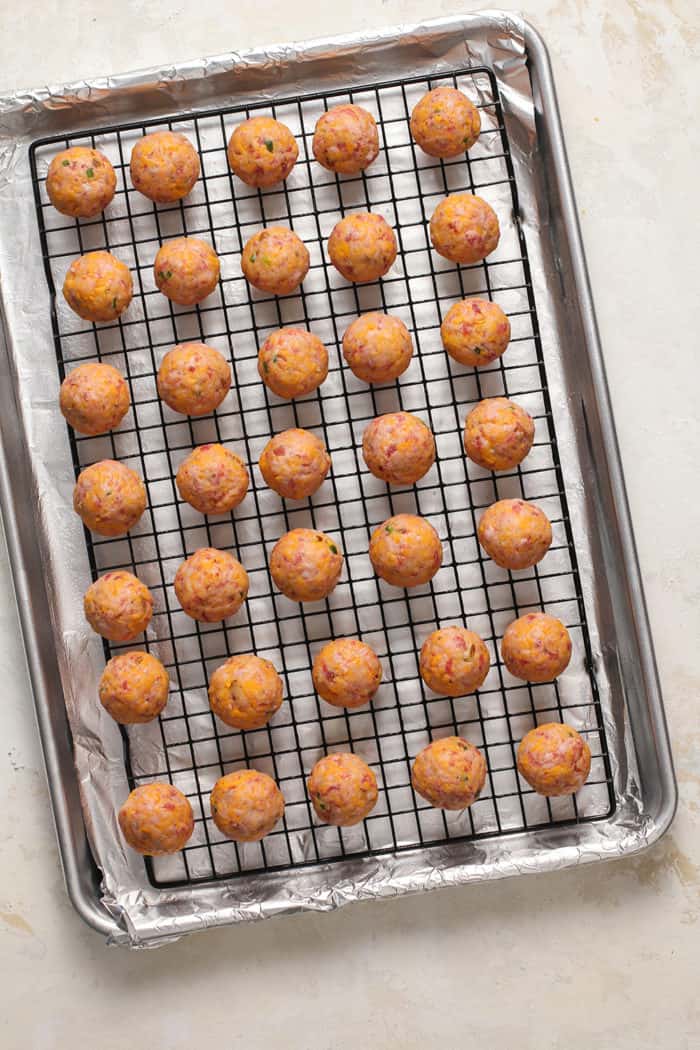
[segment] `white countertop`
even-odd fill
[[[74,914],[63,887],[4,546],[0,555],[0,674],[5,685],[0,717],[3,752],[0,767],[0,1041],[5,1050],[58,1050],[95,1045],[104,1050],[199,1050],[208,1044],[252,1050],[350,1050],[362,1045],[378,1050],[514,1050],[684,1050],[700,1046],[700,757],[698,643],[700,637],[698,367],[697,320],[700,252],[688,218],[698,199],[700,15],[697,0],[532,0],[526,9],[550,48],[583,230],[679,779],[680,805],[675,824],[659,845],[637,858],[613,864],[453,890],[193,936],[152,953],[109,949]],[[101,8],[84,0],[61,6],[30,0],[0,4],[0,37],[4,42],[0,93],[42,82],[62,82],[291,38],[300,39],[452,13],[457,0],[362,0],[357,5],[266,0],[254,10],[218,0],[128,0]]]

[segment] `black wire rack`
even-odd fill
[[[119,430],[95,439],[69,433],[75,472],[102,458],[117,458],[138,470],[148,484],[149,509],[127,538],[105,540],[85,532],[92,576],[120,567],[136,573],[154,592],[156,612],[143,646],[164,661],[172,680],[169,704],[157,722],[122,731],[129,785],[166,778],[186,793],[196,814],[195,834],[180,855],[146,861],[154,886],[176,886],[605,818],[614,809],[614,794],[582,595],[511,157],[495,80],[482,66],[452,73],[109,127],[34,142],[30,160],[60,378],[80,361],[107,360],[121,370],[130,385],[132,407]],[[245,733],[229,730],[210,713],[205,685],[213,669],[230,654],[250,650],[271,659],[284,678],[286,702],[265,729]],[[514,768],[517,743],[534,723],[567,720],[587,737],[594,756],[589,781],[576,797],[546,800],[529,790]],[[216,346],[232,361],[232,391],[214,416],[196,420],[176,415],[156,397],[155,375],[167,349],[192,338]],[[410,787],[410,762],[430,739],[458,732],[485,751],[489,774],[480,800],[460,814],[429,807]],[[328,600],[297,606],[275,591],[266,562],[279,535],[299,525],[319,528],[337,538],[346,556],[343,578]],[[415,412],[433,428],[438,452],[436,465],[416,486],[391,490],[368,473],[361,455],[362,430],[375,415],[399,409]],[[171,584],[180,561],[202,545],[233,551],[249,572],[251,593],[244,609],[222,625],[201,625],[184,615]],[[421,513],[435,525],[444,545],[444,565],[428,586],[406,592],[375,578],[367,554],[370,531],[390,514]],[[241,845],[223,839],[210,818],[208,795],[221,774],[249,765],[272,774],[286,797],[285,819],[262,843]],[[338,829],[318,824],[305,791],[305,777],[324,752],[350,749],[361,755],[377,772],[381,794],[375,811],[356,828]],[[481,398],[503,394],[520,402],[536,420],[536,445],[517,470],[494,476],[466,460],[462,445],[463,418]],[[494,500],[513,496],[536,500],[553,522],[554,543],[536,568],[509,574],[484,557],[475,538],[479,513]],[[185,202],[155,207],[132,188],[127,172],[131,149],[144,132],[166,127],[186,134],[200,151],[203,175]],[[213,440],[230,445],[249,463],[252,484],[247,499],[230,515],[206,519],[178,499],[173,475],[191,447]],[[316,393],[290,403],[274,398],[257,377],[257,348],[271,330],[290,323],[311,327],[329,346],[330,376]],[[416,351],[408,371],[394,383],[369,387],[355,379],[338,354],[343,332],[354,317],[375,308],[400,315],[413,334]],[[57,151],[80,143],[106,152],[117,171],[118,193],[104,214],[92,221],[69,221],[50,206],[44,185],[48,162]],[[132,305],[116,323],[97,327],[76,319],[56,293],[75,255],[106,247],[131,266],[135,292]],[[558,681],[534,687],[511,677],[500,660],[499,643],[508,622],[531,609],[545,609],[564,620],[575,644],[571,666]],[[426,223],[440,198],[462,190],[485,196],[498,213],[503,234],[497,251],[482,264],[457,268],[430,250]],[[284,186],[253,191],[230,174],[225,146],[235,124],[261,109],[288,124],[300,145],[300,160]],[[427,634],[450,623],[464,623],[485,638],[493,665],[479,693],[454,700],[430,693],[418,674],[418,653]],[[425,91],[445,83],[462,88],[480,108],[483,132],[468,156],[439,162],[414,147],[408,128],[409,111]],[[325,243],[335,222],[348,211],[369,209],[383,214],[398,235],[399,257],[386,279],[369,285],[349,286],[326,260]],[[312,658],[325,641],[359,635],[379,653],[385,677],[372,706],[341,712],[318,700],[311,683]],[[310,500],[285,503],[264,485],[256,463],[269,436],[292,425],[312,429],[324,439],[334,461],[328,480]],[[443,351],[438,327],[449,305],[468,294],[494,298],[510,316],[513,337],[505,357],[478,372],[458,366]],[[322,111],[348,99],[367,107],[378,121],[382,148],[378,160],[361,176],[338,178],[313,162],[310,137]],[[290,224],[310,248],[311,270],[298,294],[277,298],[251,291],[239,270],[242,245],[258,228],[273,223]],[[220,287],[198,308],[177,308],[156,290],[151,265],[161,242],[184,233],[208,239],[221,259]],[[105,645],[105,657],[135,646]]]

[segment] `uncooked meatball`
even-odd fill
[[[282,704],[283,696],[282,680],[271,662],[251,654],[234,655],[215,670],[210,679],[208,694],[212,711],[227,725],[240,730],[254,730],[264,727]]]
[[[118,426],[130,407],[130,398],[128,385],[117,369],[110,365],[99,363],[88,363],[77,366],[61,383],[59,399],[60,409],[67,422],[79,433],[91,436],[102,434]]]
[[[364,283],[376,280],[385,275],[394,263],[397,253],[397,242],[394,232],[383,217],[377,213],[359,212],[348,215],[339,221],[333,228],[328,243],[328,252],[330,260],[343,277],[352,282]]]
[[[285,180],[291,172],[297,160],[299,151],[298,146],[291,132],[287,126],[271,117],[260,116],[247,119],[233,131],[228,144],[227,154],[231,170],[246,184],[253,187],[265,188]]]
[[[382,523],[372,535],[369,550],[370,559],[376,573],[389,584],[403,588],[418,586],[428,583],[441,567],[443,554],[441,542],[434,528],[424,518],[409,514],[399,514]]]
[[[266,386],[279,397],[291,399],[311,393],[326,379],[328,371],[328,354],[325,346],[317,336],[304,329],[290,327],[280,329],[270,334],[260,349],[258,357],[258,371]]]
[[[193,237],[181,237],[164,243],[157,253],[154,264],[154,276],[156,285],[165,296],[179,305],[192,306],[204,300],[214,291],[218,283],[220,272],[220,265],[218,257],[212,247],[204,241]]]
[[[317,655],[313,663],[312,676],[314,687],[322,698],[331,705],[342,708],[356,708],[369,703],[379,687],[382,677],[382,669],[380,661],[372,648],[358,639],[344,638],[332,641],[324,646]]]
[[[399,377],[409,366],[413,352],[413,344],[407,328],[399,318],[379,312],[370,312],[359,317],[349,326],[344,335],[342,347],[344,357],[356,377],[367,383],[386,383]]]
[[[194,831],[194,818],[192,808],[186,796],[171,784],[160,782],[155,782],[140,786],[132,791],[119,811],[118,818],[122,834],[129,845],[140,854],[148,856],[160,856],[177,852],[185,846]]]
[[[410,413],[396,412],[377,417],[366,428],[363,435],[363,456],[369,469],[377,478],[394,485],[412,485],[426,474],[435,461],[435,442],[432,432],[424,422]]]
[[[520,743],[517,754],[517,767],[520,774],[537,793],[549,797],[565,796],[577,792],[587,780],[590,771],[591,755],[589,746],[575,729],[562,723],[549,723],[538,726],[529,731]]]
[[[102,674],[99,685],[99,698],[102,705],[114,720],[124,725],[148,723],[157,717],[166,706],[169,690],[169,676],[161,661],[149,653],[132,651],[118,655],[109,660]]]
[[[534,421],[524,408],[504,397],[483,399],[468,415],[465,423],[464,438],[465,451],[471,460],[487,470],[495,471],[512,470],[527,456],[533,444],[535,429]]]
[[[107,251],[101,250],[86,253],[73,261],[67,271],[63,286],[63,295],[70,308],[82,319],[93,322],[107,322],[115,320],[130,304],[133,292],[132,278],[128,266]]]
[[[52,160],[48,170],[46,185],[47,192],[53,206],[62,214],[77,218],[90,218],[102,212],[113,199],[116,188],[116,176],[113,166],[104,154],[93,148],[78,146],[59,152]]]
[[[111,537],[125,534],[138,522],[147,505],[147,495],[145,485],[137,473],[121,463],[113,460],[104,460],[87,467],[81,471],[74,488],[73,499],[74,510],[80,516],[87,528],[101,535]]]
[[[131,641],[146,630],[153,613],[153,599],[149,588],[128,571],[118,570],[105,574],[97,579],[87,590],[84,597],[84,612],[87,620],[94,631],[110,641],[122,643]]]
[[[411,782],[416,792],[437,808],[449,810],[460,810],[470,806],[475,802],[484,786],[487,768],[484,756],[473,744],[457,735],[433,741],[417,755],[412,767]]]
[[[156,203],[170,203],[182,199],[190,193],[200,174],[200,163],[198,154],[193,145],[184,135],[170,131],[157,131],[146,135],[133,147],[130,163],[131,179],[135,189]]]
[[[321,116],[316,124],[312,146],[314,157],[325,168],[338,174],[357,174],[369,166],[377,157],[379,150],[379,142],[376,122],[371,114],[362,107],[352,104],[343,104],[332,108]]]
[[[266,484],[284,498],[299,500],[306,498],[316,492],[325,479],[331,464],[331,459],[322,441],[311,432],[301,429],[290,429],[272,437],[265,447],[260,458],[259,467]]]
[[[448,696],[457,697],[473,692],[481,687],[489,671],[490,659],[488,650],[482,639],[475,633],[459,626],[452,626],[432,632],[424,641],[420,655],[420,674],[427,686],[435,692]]]
[[[246,495],[249,484],[248,472],[240,457],[220,444],[207,444],[195,448],[179,466],[175,480],[181,498],[202,514],[217,515],[226,513],[239,505]]]
[[[413,109],[410,120],[411,135],[424,152],[433,157],[450,158],[465,152],[477,141],[481,128],[479,112],[465,94],[453,87],[443,86],[434,89],[425,94]]]
[[[186,343],[175,347],[166,354],[161,363],[157,378],[158,394],[172,410],[183,414],[198,417],[211,413],[222,403],[231,386],[231,367],[220,352],[202,343]]]
[[[229,553],[211,548],[201,548],[183,562],[178,568],[174,581],[175,593],[184,611],[195,620],[205,622],[219,622],[233,615],[240,609],[248,594],[249,582],[248,576],[242,565]]]
[[[453,305],[448,312],[441,325],[441,335],[444,347],[453,359],[466,366],[478,368],[490,364],[504,353],[510,340],[511,330],[509,319],[497,304],[487,300],[474,298],[463,300]]]
[[[533,504],[517,499],[505,499],[492,504],[483,514],[478,526],[478,540],[490,558],[500,567],[511,570],[520,570],[534,566],[545,556],[552,542],[552,529],[548,518],[540,508]]]
[[[342,827],[353,826],[365,819],[376,805],[378,794],[376,776],[367,764],[357,755],[347,752],[327,755],[316,763],[307,781],[308,791],[317,816],[323,823]]]
[[[270,833],[283,816],[285,807],[284,798],[275,781],[265,773],[250,769],[243,769],[224,776],[217,781],[211,794],[210,803],[213,820],[221,833],[232,840],[240,842],[257,842]]]
[[[279,296],[289,294],[299,286],[307,275],[310,264],[309,252],[302,240],[292,230],[285,227],[274,226],[262,230],[252,236],[247,242],[243,250],[241,261],[242,272],[249,283],[259,290]]]
[[[442,256],[454,262],[468,264],[479,262],[493,252],[498,245],[500,234],[498,219],[490,205],[481,198],[467,193],[449,195],[437,207],[430,221],[430,237],[435,250]]]
[[[276,543],[271,553],[269,566],[274,583],[286,597],[296,602],[318,601],[326,597],[335,588],[343,569],[343,556],[334,540],[324,533],[311,529],[297,528],[283,535]]]
[[[525,614],[509,624],[504,634],[501,649],[502,658],[509,672],[516,677],[532,683],[549,682],[562,673],[568,665],[572,654],[572,642],[568,631],[560,620],[542,612]]]

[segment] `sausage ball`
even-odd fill
[[[284,798],[275,781],[265,773],[250,769],[243,769],[224,776],[217,781],[210,796],[210,805],[213,820],[221,833],[232,840],[240,842],[254,842],[260,840],[270,833],[283,816],[285,807]]]
[[[230,450],[219,444],[208,444],[195,448],[179,466],[175,480],[180,497],[202,514],[213,515],[223,514],[238,506],[246,495],[249,484],[248,471],[240,458]]]
[[[137,473],[121,463],[113,460],[104,460],[85,468],[78,477],[73,494],[74,509],[88,529],[101,535],[111,537],[125,534],[138,522],[147,505],[147,493],[144,483]]]
[[[387,520],[372,533],[369,550],[370,558],[375,571],[386,582],[397,587],[406,588],[423,585],[430,581],[442,564],[443,551],[441,542],[434,528],[424,518],[409,514],[399,514]]]
[[[315,159],[326,169],[339,174],[357,174],[369,166],[377,157],[379,150],[379,142],[377,126],[373,116],[362,107],[352,104],[343,104],[332,108],[321,116],[316,124],[312,146]]]
[[[356,377],[367,383],[386,383],[399,377],[409,366],[413,352],[413,344],[407,328],[399,318],[379,312],[370,312],[359,317],[349,326],[344,335],[342,345],[344,357]]]
[[[410,413],[396,412],[377,417],[366,428],[363,435],[363,457],[371,473],[388,484],[403,485],[412,485],[427,473],[435,462],[435,442],[432,432],[424,422]]]
[[[52,160],[48,170],[46,185],[47,192],[53,206],[62,214],[77,218],[90,218],[102,212],[113,199],[116,188],[116,176],[113,166],[104,154],[93,148],[78,146],[59,152]]]
[[[257,232],[248,240],[243,250],[241,261],[242,272],[249,283],[259,290],[279,296],[289,294],[299,286],[307,275],[310,264],[310,258],[308,250],[298,235],[286,227],[273,226]]]
[[[133,651],[117,655],[109,660],[102,674],[99,685],[99,698],[102,705],[115,721],[121,724],[140,724],[150,722],[159,715],[166,706],[169,690],[169,676],[163,664],[150,653]]]
[[[272,437],[265,447],[259,461],[260,470],[267,485],[284,498],[299,500],[308,497],[317,491],[327,475],[331,464],[331,459],[322,441],[315,435],[303,429],[290,429]]]
[[[511,570],[519,570],[534,566],[545,556],[552,542],[552,529],[548,518],[538,506],[519,499],[505,499],[492,504],[483,514],[478,526],[478,541],[489,557],[500,567]]]
[[[509,672],[516,677],[532,683],[541,683],[553,680],[565,670],[569,663],[572,652],[572,642],[568,631],[560,620],[542,612],[525,614],[509,624],[504,634],[501,649],[502,658]]]
[[[313,663],[312,676],[315,689],[324,700],[335,707],[344,708],[356,708],[368,703],[376,693],[382,678],[382,667],[376,654],[371,647],[357,639],[344,638],[332,641],[324,646],[317,655]]]
[[[174,581],[175,593],[184,611],[195,620],[205,622],[218,622],[236,614],[247,597],[249,585],[248,575],[242,565],[229,553],[211,548],[200,548],[179,566]]]
[[[200,174],[200,163],[198,154],[193,145],[184,135],[170,131],[157,131],[144,136],[133,148],[130,163],[131,180],[135,189],[156,203],[170,203],[182,199],[190,193]]]
[[[471,460],[487,470],[495,471],[512,470],[527,456],[533,444],[535,429],[534,421],[524,408],[504,397],[483,399],[467,416],[464,433],[464,445],[466,453]]]
[[[197,417],[211,413],[222,403],[231,386],[231,368],[222,353],[204,344],[195,342],[182,344],[169,351],[162,360],[157,377],[157,393],[173,411]]]
[[[410,130],[414,139],[424,152],[433,157],[450,158],[465,152],[477,141],[481,128],[480,113],[464,93],[453,87],[443,86],[434,89],[425,94],[413,109],[410,120]]]
[[[339,221],[333,228],[328,243],[328,252],[330,260],[343,277],[352,282],[364,283],[376,280],[386,274],[394,263],[397,253],[397,242],[394,232],[383,217],[377,213],[359,212],[347,216]]]
[[[227,725],[240,730],[255,730],[263,727],[281,706],[283,698],[282,680],[271,662],[251,654],[233,656],[215,670],[210,679],[208,694],[212,711]]]
[[[314,334],[304,329],[290,327],[277,330],[268,336],[260,349],[258,357],[258,371],[266,386],[279,397],[291,399],[311,393],[326,379],[328,371],[328,353],[322,341]]]
[[[107,251],[101,250],[86,253],[73,261],[67,271],[63,286],[63,295],[70,308],[82,319],[93,322],[107,322],[115,320],[130,304],[133,292],[132,276],[127,265]]]
[[[291,132],[287,126],[271,117],[257,116],[245,121],[235,129],[229,140],[227,154],[231,170],[246,184],[253,187],[265,188],[285,180],[291,172],[297,160],[299,151],[298,146]]]
[[[357,755],[347,752],[329,754],[316,763],[307,781],[308,790],[316,815],[323,823],[343,827],[356,825],[367,817],[376,804],[378,795],[376,776],[368,765]]]
[[[484,786],[487,768],[484,755],[472,744],[458,735],[435,740],[417,755],[412,768],[411,780],[414,790],[435,807],[448,810],[460,810],[470,806],[475,802]]]
[[[504,353],[510,340],[511,330],[509,319],[497,304],[487,300],[472,297],[456,303],[450,308],[441,325],[441,335],[444,347],[453,359],[464,365],[477,368],[491,363]]]
[[[153,598],[147,586],[128,571],[119,570],[107,573],[97,579],[87,590],[84,597],[84,612],[87,620],[93,630],[108,640],[119,643],[131,641],[146,630],[153,613]]]
[[[482,639],[473,632],[458,626],[451,626],[433,632],[427,637],[421,649],[419,666],[421,676],[428,687],[437,693],[454,697],[473,692],[481,687],[489,671],[490,659],[488,650]]]
[[[272,577],[277,587],[287,597],[296,602],[318,601],[326,597],[335,587],[343,569],[343,556],[334,540],[324,533],[311,529],[297,528],[283,535],[276,543],[271,553],[269,566]]]
[[[538,726],[529,731],[520,743],[517,754],[517,767],[520,774],[537,793],[549,797],[563,796],[577,792],[586,781],[590,771],[591,755],[589,746],[575,729],[562,723],[549,723]]]
[[[142,855],[157,856],[175,853],[182,849],[190,838],[194,829],[194,818],[191,805],[183,793],[169,783],[156,782],[143,785],[132,791],[119,811],[118,818],[122,834],[129,845]]]
[[[207,298],[216,288],[220,273],[220,265],[218,257],[212,247],[204,241],[193,237],[180,237],[167,242],[160,247],[154,262],[154,276],[156,285],[167,298],[179,305],[192,306]]]
[[[494,251],[499,242],[500,230],[498,219],[491,206],[480,197],[466,193],[448,195],[437,207],[430,221],[430,235],[433,246],[440,255],[454,262],[468,264],[481,261]]]
[[[77,366],[61,383],[59,399],[60,409],[67,422],[79,433],[91,436],[102,434],[118,426],[130,407],[130,398],[128,385],[119,371],[111,365],[99,363],[88,363]]]

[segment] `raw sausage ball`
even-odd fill
[[[265,773],[250,769],[243,769],[224,776],[216,782],[210,798],[212,818],[221,833],[232,840],[242,842],[254,842],[260,840],[270,833],[283,816],[285,807],[284,798],[275,781]]]
[[[169,676],[163,664],[154,656],[146,652],[133,651],[117,655],[108,661],[99,682],[99,698],[102,705],[116,722],[123,724],[140,724],[149,722],[156,718],[166,706],[169,690]]]
[[[328,243],[328,252],[330,260],[343,277],[352,282],[364,283],[376,280],[386,274],[394,263],[397,253],[397,242],[394,232],[383,217],[377,213],[359,212],[347,216],[339,221],[333,228]]]
[[[165,296],[178,305],[191,306],[200,302],[210,295],[216,288],[220,273],[220,265],[218,257],[212,247],[204,241],[193,237],[180,237],[167,242],[160,247],[154,262],[154,276],[156,285]]]
[[[232,616],[240,609],[248,594],[249,582],[248,576],[242,565],[229,553],[211,548],[201,548],[183,562],[178,568],[174,581],[175,593],[184,611],[193,619],[204,622],[218,622]]]
[[[413,344],[407,328],[399,318],[379,312],[370,312],[359,317],[349,326],[344,335],[342,344],[344,357],[356,377],[367,383],[386,383],[399,377],[409,366],[413,352]]]
[[[128,266],[107,251],[101,250],[84,254],[72,262],[64,278],[63,295],[70,308],[82,319],[93,322],[107,322],[115,320],[128,306],[131,301],[133,292],[132,278]]]
[[[313,663],[312,676],[315,689],[324,700],[335,707],[346,708],[356,708],[368,703],[376,693],[382,678],[382,667],[376,654],[371,647],[357,639],[345,638],[332,641],[323,647],[317,655]]]
[[[477,141],[481,128],[479,112],[465,94],[453,87],[443,86],[434,89],[425,94],[413,109],[410,120],[411,135],[424,152],[433,157],[451,158],[465,152]]]
[[[324,533],[311,529],[297,528],[283,535],[276,543],[271,553],[269,567],[275,584],[286,597],[297,602],[318,601],[326,597],[335,587],[343,569],[343,556],[334,540]]]
[[[435,740],[420,752],[413,763],[411,779],[413,789],[435,807],[448,810],[460,810],[470,806],[475,802],[484,786],[487,768],[484,755],[472,744],[458,735]]]
[[[492,504],[483,514],[478,526],[478,541],[490,558],[500,567],[511,570],[519,570],[534,566],[545,556],[552,542],[552,529],[548,518],[540,508],[533,504],[517,499],[505,499]]]
[[[362,107],[352,104],[344,104],[335,107],[322,115],[317,122],[313,138],[312,148],[315,159],[326,169],[341,174],[357,174],[369,166],[377,157],[379,150],[379,142],[376,122],[371,114]]]
[[[572,652],[572,642],[568,631],[560,620],[542,612],[526,614],[510,623],[504,634],[501,649],[502,658],[509,672],[519,679],[535,683],[552,681],[565,670],[569,663]]]
[[[290,327],[280,329],[270,334],[260,349],[258,357],[258,371],[266,386],[279,397],[291,399],[311,393],[326,379],[328,372],[328,354],[325,346],[317,336],[307,330]]]
[[[194,817],[190,803],[183,793],[169,783],[156,782],[143,785],[133,790],[119,811],[118,818],[122,834],[129,845],[142,855],[157,856],[175,853],[182,849],[190,838],[194,829]]]
[[[372,535],[369,550],[370,558],[375,571],[383,580],[394,586],[405,588],[423,585],[430,581],[441,566],[443,554],[441,542],[434,528],[424,518],[409,514],[399,514],[389,519],[379,526]]]
[[[510,340],[511,330],[509,319],[497,304],[487,300],[472,297],[456,303],[450,308],[441,325],[441,335],[444,347],[453,359],[466,366],[478,368],[491,363],[504,353]]]
[[[208,694],[212,711],[227,725],[240,730],[254,730],[265,726],[282,704],[283,696],[282,680],[271,662],[251,654],[232,656],[214,671],[210,680]]]
[[[303,429],[290,429],[272,437],[265,447],[260,458],[259,465],[265,483],[282,497],[297,500],[303,499],[315,493],[323,482],[331,466],[331,459],[322,441],[315,435]]]
[[[307,781],[308,791],[317,816],[324,823],[340,827],[353,826],[367,817],[376,804],[378,795],[376,776],[368,765],[357,755],[347,752],[327,755],[316,763]]]
[[[241,262],[242,272],[249,283],[259,290],[279,296],[289,294],[299,286],[307,275],[310,264],[310,258],[308,250],[298,235],[286,227],[273,226],[257,232],[247,242],[242,253]]]
[[[156,203],[170,203],[181,199],[189,194],[200,174],[200,163],[198,154],[193,145],[184,135],[170,131],[158,131],[146,135],[133,147],[130,163],[131,179],[135,189]]]
[[[520,743],[517,754],[517,766],[520,773],[530,786],[539,794],[550,797],[568,795],[577,792],[586,781],[590,771],[591,755],[589,746],[575,729],[562,723],[549,723],[538,726],[529,731]]]
[[[291,172],[298,158],[298,146],[291,132],[287,126],[271,117],[259,116],[245,121],[234,130],[229,140],[227,152],[230,168],[248,186],[264,188],[285,180]]]
[[[512,470],[527,456],[533,444],[535,429],[534,421],[524,408],[504,397],[483,399],[468,415],[465,423],[464,438],[465,451],[471,460],[487,470],[495,471]]]
[[[104,460],[90,466],[81,471],[74,488],[73,499],[74,510],[80,516],[87,528],[101,535],[113,537],[125,534],[138,522],[147,505],[147,495],[145,485],[137,473],[121,463],[113,460]]]
[[[435,692],[445,695],[455,697],[470,693],[480,688],[488,673],[490,665],[489,652],[483,640],[473,632],[458,626],[452,626],[432,632],[424,641],[420,655],[420,674],[427,686]]]
[[[153,599],[148,587],[129,572],[120,570],[107,573],[97,579],[87,590],[84,597],[84,612],[87,620],[94,631],[110,641],[119,642],[129,642],[145,631],[151,619],[153,611]]]
[[[219,444],[208,444],[195,448],[179,466],[175,480],[181,498],[202,514],[217,515],[226,513],[239,505],[247,493],[249,482],[248,471],[240,458],[230,450]]]
[[[480,197],[467,193],[449,195],[437,207],[430,221],[430,237],[435,250],[442,256],[454,262],[468,264],[479,262],[493,252],[498,245],[500,234],[498,218],[489,204]]]
[[[432,433],[426,424],[416,416],[405,412],[396,412],[377,417],[366,428],[363,435],[363,456],[370,471],[378,478],[390,484],[401,485],[412,485],[427,473],[435,462],[435,441]]]
[[[52,160],[48,170],[46,185],[47,192],[53,206],[62,214],[78,218],[90,218],[102,212],[113,199],[116,188],[116,175],[112,165],[106,156],[97,150],[88,147],[76,146],[60,152]]]
[[[88,363],[77,366],[61,383],[59,399],[60,409],[67,422],[79,433],[92,436],[105,433],[118,426],[130,407],[130,398],[128,385],[117,369],[110,365],[99,363]]]
[[[186,343],[175,347],[166,354],[161,363],[157,378],[157,389],[159,395],[172,410],[183,414],[199,417],[213,412],[223,401],[231,387],[231,367],[220,352],[202,343]]]

